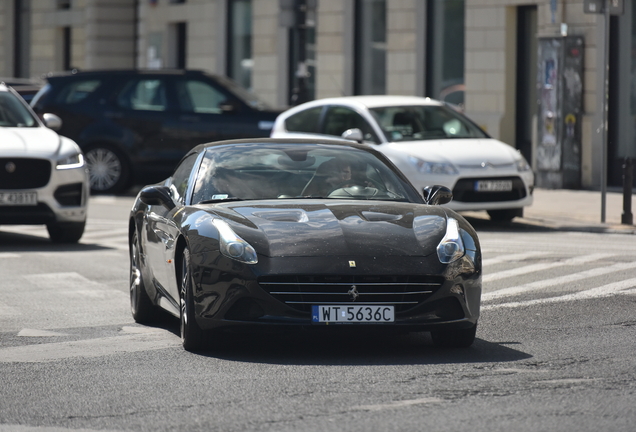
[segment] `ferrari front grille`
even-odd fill
[[[444,279],[438,276],[373,276],[331,275],[325,276],[296,275],[292,276],[265,276],[258,279],[259,285],[273,297],[297,310],[309,312],[312,305],[321,305],[351,303],[360,304],[381,304],[394,305],[397,312],[409,309],[424,301],[442,286]]]

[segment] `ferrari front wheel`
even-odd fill
[[[136,323],[147,323],[152,320],[154,313],[154,307],[146,291],[141,273],[141,263],[139,241],[137,231],[135,230],[131,239],[130,248],[130,291],[131,313]]]
[[[180,331],[183,347],[188,351],[195,351],[201,348],[203,341],[203,332],[196,322],[194,311],[193,285],[192,281],[190,255],[189,249],[186,247],[183,252],[183,257],[181,265],[180,307]]]

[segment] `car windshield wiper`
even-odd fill
[[[201,201],[197,204],[210,204],[224,202],[243,201],[244,199],[243,198],[228,196],[222,196],[220,197],[214,198],[206,200]]]

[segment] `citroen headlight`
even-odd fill
[[[247,242],[234,233],[230,226],[224,221],[216,218],[213,222],[219,233],[219,242],[220,252],[227,257],[238,261],[250,264],[254,264],[258,262],[257,255],[253,247]]]
[[[413,156],[409,156],[409,162],[414,165],[418,172],[426,174],[456,175],[458,172],[456,168],[452,164],[448,163],[433,162],[427,161],[417,158]]]
[[[523,172],[531,170],[531,167],[523,156],[519,157],[521,158],[515,161],[516,168],[518,172]]]
[[[70,169],[79,168],[84,166],[84,156],[80,153],[73,153],[73,154],[63,156],[63,157],[59,158],[56,165],[56,169],[62,170],[66,169]]]
[[[440,262],[444,264],[449,264],[463,257],[465,253],[464,245],[459,232],[458,222],[453,218],[448,218],[446,230],[446,234],[437,247],[437,251]]]

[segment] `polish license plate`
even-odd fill
[[[0,192],[0,206],[33,206],[37,205],[37,192]]]
[[[385,323],[394,322],[394,305],[357,305],[353,306],[349,305],[312,305],[312,322],[317,323]]]
[[[480,192],[505,192],[512,191],[512,180],[484,180],[480,181],[475,181],[475,191]]]

